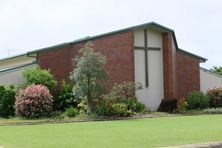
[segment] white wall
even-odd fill
[[[7,85],[12,84],[16,85],[21,84],[23,83],[24,79],[22,75],[22,72],[23,70],[29,68],[37,66],[35,65],[31,65],[29,66],[23,67],[16,69],[9,70],[4,72],[0,72],[0,85]]]
[[[208,70],[201,68],[200,69],[200,88],[202,92],[206,92],[209,88],[215,87],[222,86],[222,76],[217,75],[213,73]]]
[[[154,30],[148,29],[147,34],[148,32],[148,46],[151,47],[158,47],[162,49],[158,51],[154,51],[148,50],[148,64],[149,80],[149,84],[148,88],[146,88],[145,83],[145,54],[144,50],[140,50],[136,49],[134,50],[135,62],[135,81],[138,82],[142,83],[143,89],[141,90],[136,91],[136,94],[137,98],[153,110],[157,110],[164,96],[163,89],[163,71],[162,40],[162,35],[161,33]],[[134,31],[134,45],[137,46],[144,46],[144,34],[143,30],[136,30],[138,31]]]

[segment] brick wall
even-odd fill
[[[124,32],[106,36],[92,40],[93,46],[97,52],[100,52],[107,57],[108,61],[105,67],[109,73],[109,77],[111,84],[115,82],[130,81],[134,81],[134,45],[133,34],[132,30],[127,32]],[[69,74],[73,69],[72,59],[78,55],[79,49],[83,47],[86,42],[83,43],[73,44],[51,50],[44,51],[38,53],[37,60],[38,64],[43,68],[50,69],[53,74],[58,81],[61,82],[61,80],[68,78]]]
[[[164,84],[164,99],[171,99],[176,98],[176,84],[177,80],[175,79],[176,75],[176,49],[174,43],[172,39],[172,34],[170,33],[163,33],[163,60]]]
[[[177,51],[177,98],[180,98],[186,96],[188,92],[194,91],[195,90],[199,91],[200,89],[200,77],[199,64],[199,60],[180,51]]]
[[[176,50],[173,39],[171,33],[163,33],[163,53],[164,81],[164,99],[171,99],[175,98],[178,99],[187,95],[188,92],[196,90],[200,90],[200,84],[199,63],[199,59],[193,57],[187,54],[180,51]]]
[[[163,33],[163,50],[164,84],[164,98],[167,99],[179,98],[185,96],[189,92],[195,90],[200,90],[199,64],[199,60],[182,52],[176,50],[172,37],[172,33]],[[115,82],[134,81],[134,43],[133,34],[132,30],[127,32],[117,33],[112,35],[106,36],[92,40],[95,49],[103,54],[107,56],[108,61],[105,67],[109,74],[109,82],[111,85]],[[37,60],[38,64],[43,68],[50,69],[53,74],[58,81],[61,82],[61,80],[68,78],[69,74],[73,69],[72,59],[79,54],[78,53],[79,49],[83,47],[86,42],[81,43],[69,45],[51,50],[43,51],[38,53]]]

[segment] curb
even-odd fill
[[[162,147],[163,148],[222,148],[222,141],[218,141],[216,142],[203,143],[201,144],[202,143],[198,144],[189,144],[176,146]]]

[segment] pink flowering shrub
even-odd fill
[[[42,85],[33,85],[35,84],[28,86],[24,89],[21,89],[16,97],[15,107],[17,116],[18,115],[27,118],[36,118],[45,116],[49,115],[52,111],[53,103],[52,95],[50,93],[47,87]]]

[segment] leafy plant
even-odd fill
[[[87,109],[87,103],[85,99],[83,99],[77,106],[78,110],[79,108],[79,113],[86,113]]]
[[[56,98],[55,96],[54,103],[54,107],[56,110],[60,110],[63,111],[71,107],[78,107],[76,106],[80,103],[80,99],[75,96],[74,97],[73,90],[72,91],[74,84],[72,83],[66,83],[64,80],[62,83],[61,90],[58,96]]]
[[[204,113],[213,114],[222,114],[222,108],[208,108],[204,110]]]
[[[165,112],[174,113],[177,108],[177,102],[178,100],[174,98],[170,99],[162,99],[162,100],[157,111],[161,112]]]
[[[15,106],[17,115],[27,118],[37,118],[45,116],[48,116],[52,111],[53,104],[53,100],[51,95],[47,87],[42,85],[34,85],[34,84],[29,86],[24,89],[19,90],[17,97],[16,95],[16,99]]]
[[[10,86],[0,86],[0,116],[2,117],[6,117],[13,116],[15,111],[14,110],[14,106],[13,108],[15,101],[15,90],[13,85],[8,85]]]
[[[132,110],[133,112],[140,113],[146,113],[150,112],[150,110],[147,106],[146,108],[146,105],[141,102],[138,101],[137,98],[133,97],[129,97],[127,102],[126,103],[128,107],[128,109]]]
[[[137,89],[141,89],[140,85],[136,84],[133,82],[122,82],[124,83],[116,84],[114,85],[110,92],[103,97],[103,101],[99,103],[99,106],[98,106],[96,111],[97,115],[108,116],[128,116],[133,114],[134,112],[139,113],[146,113],[150,111],[144,104],[138,101],[136,97],[134,97],[136,88]],[[126,110],[124,114],[122,112],[121,114],[122,108],[124,111],[124,107],[126,106]],[[121,111],[120,112],[119,114],[117,110]]]
[[[110,92],[104,96],[104,99],[107,100],[111,100],[113,102],[118,102],[127,103],[129,99],[133,98],[135,94],[135,91],[139,89],[141,89],[141,84],[132,82],[126,82],[128,81],[124,82],[123,82],[119,84],[115,84]]]
[[[209,96],[210,102],[210,106],[213,107],[222,107],[222,87],[214,87],[216,88],[212,88],[207,91],[207,95]]]
[[[78,95],[79,97],[86,98],[87,100],[87,113],[91,113],[92,109],[92,103],[95,98],[97,98],[98,94],[100,93],[101,85],[98,81],[99,80],[103,78],[106,78],[107,74],[106,69],[105,71],[104,65],[106,62],[106,57],[101,54],[102,53],[97,52],[96,53],[92,47],[92,45],[89,41],[80,51],[81,57],[77,57],[74,59],[76,67],[75,68],[71,74],[70,79],[77,83],[76,84],[73,88],[74,95]]]
[[[75,108],[71,107],[66,110],[66,115],[69,117],[74,117],[78,114],[78,110]]]
[[[186,98],[186,100],[188,104],[188,109],[204,109],[208,107],[209,107],[209,97],[204,94],[203,92],[195,91],[194,92],[190,92]]]
[[[145,111],[147,107],[146,108],[145,104],[142,103],[137,101],[135,104],[136,112],[141,112]]]
[[[51,93],[54,92],[57,85],[57,81],[55,80],[53,76],[50,72],[50,70],[41,69],[40,67],[34,67],[36,68],[26,69],[23,71],[23,75],[25,79],[25,84],[23,85],[27,86],[33,84],[40,84],[45,86],[49,89]]]
[[[128,110],[128,108],[126,104],[124,103],[116,103],[111,106],[111,111],[113,116],[122,117],[126,117],[132,115],[132,111],[130,110]]]
[[[102,116],[110,116],[111,114],[111,110],[109,105],[104,101],[105,102],[101,102],[95,112],[97,115]]]
[[[177,107],[176,112],[179,113],[184,113],[186,110],[188,106],[188,104],[186,100],[186,98],[183,98],[179,99],[177,103]]]

